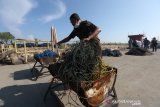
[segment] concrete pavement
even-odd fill
[[[150,56],[134,56],[124,55],[120,57],[103,57],[104,61],[110,65],[115,67],[118,68],[118,75],[115,87],[117,92],[118,97],[119,107],[160,107],[160,92],[159,94],[160,86],[160,82],[159,84],[160,78],[160,51],[158,50],[159,51]],[[32,75],[30,69],[32,68],[33,64],[34,63],[29,63],[31,64],[14,65],[0,66],[0,107],[58,107],[62,106],[59,99],[58,101],[56,97],[57,96],[53,96],[49,95],[47,98],[46,102],[43,101],[43,97],[46,90],[52,78],[52,76],[47,76],[40,78],[36,81],[31,81]],[[68,100],[67,96],[65,99],[61,99],[64,101]],[[69,106],[70,105],[66,105],[66,107]]]

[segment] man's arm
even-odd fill
[[[68,41],[76,36],[76,34],[75,30],[73,30],[70,35],[57,43],[59,46],[62,42],[63,43],[69,42]]]
[[[82,39],[88,41],[91,40],[93,37],[94,39],[97,35],[98,37],[98,35],[101,31],[100,28],[96,28],[96,29],[92,34],[87,37],[89,38],[87,38]]]
[[[57,43],[59,46],[61,43],[65,43],[68,42],[71,38],[69,36],[65,38]]]

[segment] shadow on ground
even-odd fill
[[[45,83],[38,83],[40,84],[23,85],[16,85],[5,87],[0,90],[0,106],[3,107],[64,107],[60,100],[54,95],[51,96],[51,94],[48,95],[46,100],[44,103],[43,98],[49,84]]]
[[[61,100],[55,95],[57,94],[48,94],[46,101],[43,100],[44,96],[49,85],[49,83],[34,83],[36,84],[20,85],[14,85],[1,88],[0,89],[0,107],[65,107],[64,104],[62,104]],[[17,80],[32,79],[34,77],[30,71],[31,71],[31,69],[27,69],[25,70],[15,71],[11,76],[14,80],[12,81]],[[108,106],[109,107],[119,107],[117,106]],[[60,88],[60,89],[58,88],[59,91],[63,89]],[[102,107],[106,107],[106,106],[102,106]]]
[[[40,70],[36,69],[32,72],[31,73],[31,69],[27,69],[23,70],[17,71],[12,74],[11,73],[11,77],[15,80],[21,80],[25,79],[34,80],[38,74],[40,72],[38,71]],[[38,78],[42,78],[43,77],[48,76],[51,74],[47,71],[40,73]]]

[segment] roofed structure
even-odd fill
[[[135,40],[142,41],[144,36],[144,34],[140,34],[136,35],[128,35],[128,36],[131,40]]]

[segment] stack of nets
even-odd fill
[[[105,75],[109,74],[109,70],[111,70],[111,67],[108,66],[102,61],[101,56],[101,47],[98,40],[92,40],[94,41],[87,42],[81,41],[80,43],[76,44],[67,51],[63,62],[61,62],[61,65],[58,71],[58,74],[61,80],[66,81],[93,81],[99,79]]]
[[[153,55],[151,54],[153,53],[148,50],[143,48],[135,47],[133,48],[132,48],[127,52],[124,54],[129,55],[133,55],[140,56],[149,55]]]

